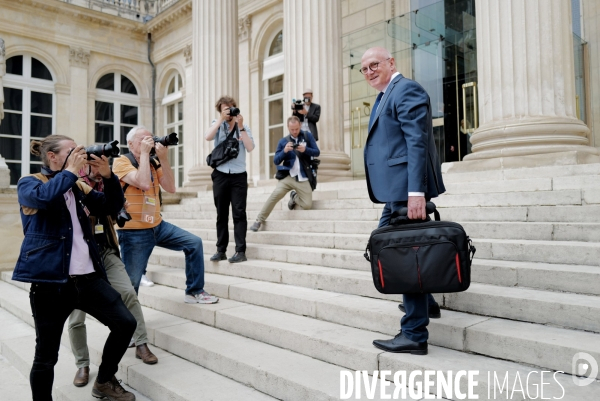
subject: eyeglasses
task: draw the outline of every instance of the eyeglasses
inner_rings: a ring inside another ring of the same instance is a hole
[[[365,75],[370,69],[373,72],[377,70],[380,63],[384,61],[379,61],[380,62],[374,62],[370,64],[369,65],[368,67],[364,67],[359,70],[361,73],[361,74]],[[387,58],[385,61],[390,60],[390,58]]]

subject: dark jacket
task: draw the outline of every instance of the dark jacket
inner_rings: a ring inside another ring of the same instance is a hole
[[[405,78],[400,74],[391,81],[382,98],[377,110],[372,124],[369,128],[368,135],[364,151],[364,159],[366,176],[370,198],[374,203],[382,203],[408,200],[408,192],[423,192],[426,198],[434,198],[446,191],[442,179],[441,168],[433,135],[431,109],[429,97],[425,90],[415,81]]]
[[[315,103],[311,103],[308,111],[306,116],[295,111],[292,113],[299,118],[302,123],[305,117],[307,119],[310,132],[314,137],[315,141],[318,141],[319,137],[318,134],[318,130],[316,124],[319,121],[321,112],[321,106]]]
[[[62,171],[46,182],[34,176],[23,177],[18,183],[18,199],[21,206],[21,215],[24,234],[24,239],[13,275],[13,280],[26,282],[47,283],[66,283],[69,277],[70,257],[73,240],[73,234],[71,218],[63,195],[71,188],[75,196],[77,215],[80,221],[84,237],[88,243],[90,255],[96,271],[106,279],[106,274],[102,260],[95,242],[91,225],[82,204],[87,208],[91,215],[97,216],[114,215],[121,209],[124,203],[124,197],[118,178],[113,173],[110,179],[104,179],[104,194],[77,184],[77,176],[67,171]],[[90,191],[85,195],[80,188]]]
[[[289,135],[281,139],[278,143],[274,158],[274,163],[279,171],[289,171],[293,167],[297,154],[299,158],[310,159],[311,156],[316,157],[320,155],[320,151],[312,134],[305,131],[300,131],[298,138],[298,143],[302,142],[306,142],[306,149],[303,153],[295,151],[284,152],[284,148],[288,142],[292,141]],[[309,177],[302,163],[300,163],[300,174],[305,178]]]

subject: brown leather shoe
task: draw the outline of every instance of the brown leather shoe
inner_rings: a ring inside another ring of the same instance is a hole
[[[82,367],[77,370],[73,383],[76,387],[82,387],[87,385],[89,380],[89,367]]]
[[[125,390],[121,385],[121,381],[117,380],[115,376],[113,376],[112,379],[105,383],[101,384],[95,381],[92,391],[92,395],[96,398],[107,398],[112,401],[135,401],[136,399],[134,394]]]
[[[151,352],[147,345],[148,344],[142,344],[136,347],[136,359],[140,359],[144,362],[142,363],[153,365],[151,364],[155,364],[158,362],[158,358]]]

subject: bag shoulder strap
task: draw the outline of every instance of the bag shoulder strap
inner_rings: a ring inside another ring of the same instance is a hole
[[[128,158],[134,168],[139,169],[139,164],[135,158],[132,153],[127,153],[124,156]],[[150,163],[155,170],[159,170],[157,169],[161,167],[161,165],[159,161],[158,158],[153,156],[154,157],[150,157]],[[123,192],[125,193],[130,184],[126,183],[123,187]]]

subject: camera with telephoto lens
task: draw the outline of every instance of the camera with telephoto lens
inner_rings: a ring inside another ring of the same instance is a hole
[[[293,99],[292,108],[296,111],[304,110],[303,109],[305,104],[302,100],[298,99],[299,100]]]
[[[115,157],[119,156],[120,150],[118,146],[119,141],[115,140],[114,141],[101,145],[93,145],[85,148],[87,155],[87,160],[93,160],[91,155],[94,155],[101,159],[102,156],[111,157]]]
[[[130,215],[126,210],[124,206],[119,212],[117,216],[117,225],[121,228],[123,228],[126,222],[132,220]]]
[[[229,116],[234,117],[238,116],[240,113],[240,109],[236,107],[230,107],[229,110]]]
[[[161,137],[154,136],[153,139],[155,143],[159,143],[164,146],[166,147],[172,145],[177,145],[178,143],[177,133],[172,133],[165,136]],[[155,148],[151,148],[150,155],[154,156],[156,152],[155,153]]]

